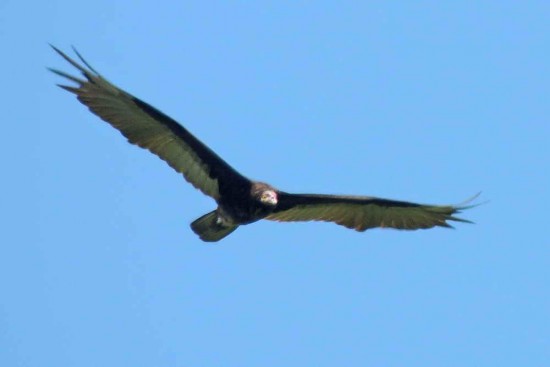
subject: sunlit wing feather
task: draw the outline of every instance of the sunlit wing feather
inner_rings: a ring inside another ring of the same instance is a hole
[[[436,226],[451,227],[446,221],[469,222],[469,221],[453,216],[469,206],[447,206],[425,205],[407,202],[382,199],[371,197],[327,195],[301,194],[290,194],[281,192],[278,197],[279,202],[275,211],[265,218],[276,221],[319,221],[332,222],[359,231],[364,231],[370,228],[379,227],[385,227],[410,230],[431,228]]]
[[[75,51],[87,69],[53,46],[55,51],[82,73],[85,79],[80,79],[59,70],[51,69],[51,71],[76,83],[77,87],[71,86],[59,85],[64,89],[77,95],[78,100],[89,108],[92,112],[117,129],[132,143],[149,150],[165,161],[195,187],[217,200],[220,196],[220,180],[225,180],[224,184],[238,183],[246,179],[237,172],[215,153],[174,120],[160,111],[112,84],[101,76]]]

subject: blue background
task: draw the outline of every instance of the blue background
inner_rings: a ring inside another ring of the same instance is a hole
[[[383,1],[180,1],[0,1],[2,145],[0,280],[0,366],[548,366],[550,355],[550,244],[548,238],[550,114],[549,2],[545,1]],[[427,203],[458,203],[481,190],[489,203],[463,213],[477,225],[458,224],[456,230],[436,229],[412,232],[375,230],[359,233],[325,223],[281,224],[267,221],[241,228],[218,244],[203,244],[187,225],[215,206],[212,200],[199,193],[155,156],[126,143],[119,133],[87,111],[74,97],[54,86],[62,80],[44,69],[48,66],[74,72],[46,43],[50,42],[69,53],[72,44],[108,79],[174,117],[243,173],[288,191],[371,195]]]

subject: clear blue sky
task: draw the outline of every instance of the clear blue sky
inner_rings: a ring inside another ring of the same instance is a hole
[[[278,366],[549,366],[550,360],[550,244],[549,236],[550,138],[550,46],[549,1],[376,2],[352,1],[92,1],[0,1],[1,87],[3,118],[0,271],[0,366]],[[126,143],[119,133],[87,111],[74,97],[54,86],[61,80],[44,67],[73,70],[48,47],[49,42],[70,53],[72,44],[107,78],[174,117],[243,173],[289,191],[372,195],[428,203],[458,203],[479,191],[490,203],[463,213],[476,225],[458,224],[456,230],[437,229],[412,232],[375,230],[359,233],[325,223],[284,224],[263,222],[241,228],[218,244],[204,244],[192,232],[187,224],[214,207],[213,201],[199,193],[155,156]]]

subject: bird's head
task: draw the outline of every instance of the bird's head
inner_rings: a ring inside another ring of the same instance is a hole
[[[269,185],[261,182],[253,182],[250,193],[253,198],[263,205],[269,207],[275,207],[278,202],[278,197],[277,190]]]
[[[265,190],[260,193],[259,199],[262,204],[266,205],[273,206],[277,205],[278,201],[277,194],[274,190]]]

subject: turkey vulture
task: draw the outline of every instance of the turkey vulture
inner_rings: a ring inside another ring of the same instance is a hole
[[[64,89],[75,94],[78,100],[95,114],[118,130],[132,143],[157,155],[195,187],[216,201],[217,209],[200,217],[191,223],[191,228],[203,241],[212,242],[221,240],[241,225],[252,223],[262,219],[277,221],[321,221],[332,222],[360,232],[377,226],[411,230],[438,227],[451,227],[446,221],[471,222],[454,216],[458,211],[472,207],[463,205],[455,206],[424,205],[364,196],[350,196],[307,194],[293,194],[281,191],[265,183],[250,180],[238,172],[176,121],[150,105],[110,83],[92,68],[74,48],[75,53],[83,64],[78,63],[52,45],[55,51],[82,73],[84,80],[55,69],[48,70],[77,84],[76,86],[58,85]]]

